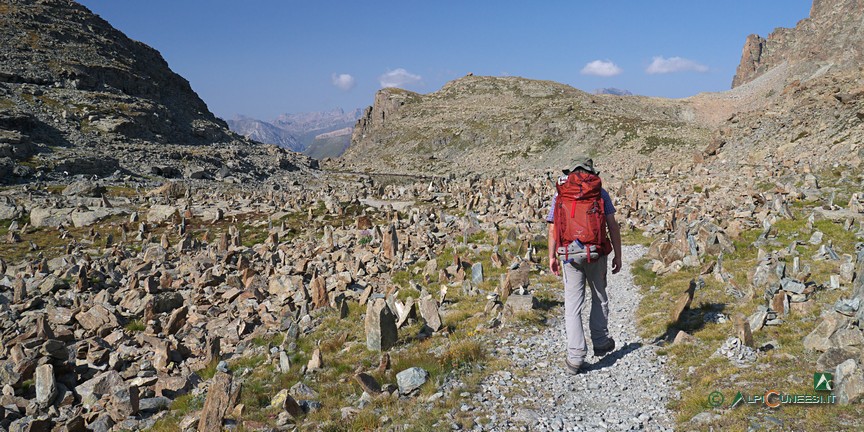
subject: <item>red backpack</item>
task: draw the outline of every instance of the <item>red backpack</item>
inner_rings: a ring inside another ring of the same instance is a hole
[[[577,239],[588,251],[590,246],[595,246],[600,255],[606,255],[612,251],[612,247],[607,235],[607,227],[604,209],[604,201],[601,195],[602,182],[598,175],[583,171],[576,171],[558,180],[556,187],[558,193],[553,215],[557,238],[556,248],[566,247]],[[589,252],[588,257],[589,261],[591,256]]]

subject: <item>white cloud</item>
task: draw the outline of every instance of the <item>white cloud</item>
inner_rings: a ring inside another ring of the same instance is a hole
[[[586,75],[591,75],[605,77],[615,76],[620,74],[624,71],[611,61],[596,60],[586,64],[581,71],[581,74]]]
[[[379,80],[381,87],[403,87],[407,85],[416,84],[421,82],[422,78],[420,75],[413,74],[402,68],[398,68],[383,74],[379,77]]]
[[[335,73],[331,75],[332,84],[338,88],[345,91],[351,90],[355,86],[356,82],[355,79],[352,75],[343,73],[341,74],[335,74]]]
[[[689,71],[693,71],[703,73],[709,71],[708,67],[695,61],[679,57],[675,57],[665,58],[661,56],[653,57],[652,63],[644,70],[649,74],[662,74]]]

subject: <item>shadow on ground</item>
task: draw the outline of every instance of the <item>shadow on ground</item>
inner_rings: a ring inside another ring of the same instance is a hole
[[[613,365],[620,359],[632,352],[642,347],[643,343],[631,342],[608,354],[598,361],[583,367],[583,371],[587,372],[604,369]]]

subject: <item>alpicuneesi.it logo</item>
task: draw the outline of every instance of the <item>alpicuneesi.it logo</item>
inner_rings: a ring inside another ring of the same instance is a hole
[[[775,408],[785,404],[802,404],[806,405],[821,404],[834,404],[836,401],[836,396],[832,394],[820,393],[822,394],[788,394],[773,389],[767,391],[763,394],[748,394],[738,391],[730,406],[730,408],[745,404],[763,404],[770,408]],[[813,378],[814,392],[831,392],[833,389],[833,374],[825,372],[816,372]],[[709,405],[713,407],[719,407],[723,404],[724,398],[720,392],[715,391],[710,394],[708,398]]]

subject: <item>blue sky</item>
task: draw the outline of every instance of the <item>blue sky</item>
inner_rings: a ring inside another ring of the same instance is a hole
[[[361,108],[371,104],[376,90],[391,84],[423,93],[435,91],[448,81],[472,72],[476,75],[511,75],[562,82],[589,92],[602,87],[623,88],[637,94],[675,98],[729,88],[747,34],[755,33],[765,36],[777,27],[791,27],[808,15],[812,0],[706,0],[500,1],[359,1],[79,0],[124,33],[159,50],[174,70],[185,77],[214,113],[226,119],[238,113],[268,120],[281,113]]]

